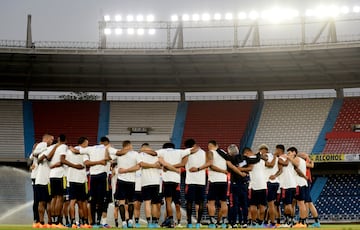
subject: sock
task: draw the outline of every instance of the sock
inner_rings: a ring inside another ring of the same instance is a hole
[[[135,223],[139,223],[139,218],[135,218]]]
[[[192,203],[188,202],[187,203],[186,207],[187,219],[187,223],[190,224],[192,223],[191,219],[192,213]],[[199,210],[200,212],[200,209]]]
[[[146,217],[147,222],[150,223],[151,223],[151,217]]]
[[[179,218],[177,221],[177,224],[180,224],[181,220]]]
[[[152,223],[157,224],[158,224],[158,218],[154,217],[152,217]]]
[[[114,219],[115,222],[115,226],[118,227],[118,219]]]
[[[315,223],[318,223],[319,222],[318,217],[314,217]]]
[[[40,224],[43,225],[44,225],[44,221],[40,221]]]
[[[204,209],[204,203],[202,200],[199,205],[198,215],[197,219],[197,223],[201,223],[201,221]]]
[[[216,216],[210,216],[210,223],[212,224],[216,224],[217,222],[217,221],[215,217]]]
[[[89,223],[87,218],[84,218],[83,222],[84,221],[83,223],[88,225]]]
[[[120,216],[123,222],[124,220],[125,222],[125,205],[121,204],[120,206],[119,204],[119,208]]]
[[[281,223],[281,219],[279,218],[275,219],[277,220],[277,224],[280,224]]]
[[[69,223],[69,216],[65,216],[65,221],[67,226]],[[62,221],[62,217],[61,216],[59,220],[60,220],[61,223]]]
[[[221,220],[224,225],[226,222],[226,217],[222,217],[222,220]]]
[[[77,224],[75,222],[75,218],[73,219],[71,219],[71,224]]]
[[[300,223],[303,224],[305,224],[306,220],[306,218],[304,219],[300,219]]]
[[[134,209],[134,205],[135,204],[131,203],[129,204],[128,205],[128,209],[129,219],[132,219],[133,217]]]
[[[101,219],[101,224],[103,225],[107,224],[107,218],[106,217]]]

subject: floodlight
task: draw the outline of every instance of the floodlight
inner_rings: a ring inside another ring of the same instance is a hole
[[[171,17],[171,21],[178,21],[179,20],[178,15],[172,15]]]
[[[233,18],[233,14],[231,13],[226,13],[225,15],[225,19],[228,20],[232,20]]]
[[[120,28],[116,28],[115,30],[115,34],[118,35],[122,34],[122,29]]]
[[[353,9],[354,14],[355,13],[359,13],[360,11],[360,6],[354,6]]]
[[[137,34],[139,35],[143,35],[144,33],[144,29],[140,28],[138,29],[137,30]]]
[[[251,11],[249,14],[249,18],[252,20],[254,20],[258,19],[259,15],[257,11]]]
[[[135,31],[134,32],[134,28],[128,28],[127,31],[128,36],[129,35],[133,35]]]
[[[189,21],[190,20],[190,16],[187,14],[183,14],[182,16],[182,20],[185,21]]]
[[[110,21],[111,19],[109,15],[105,15],[104,17],[104,21]]]
[[[305,13],[305,16],[310,17],[315,16],[315,11],[312,9],[307,9]]]
[[[150,14],[151,15],[147,15],[146,20],[149,22],[153,22],[155,19],[154,15]]]
[[[325,6],[319,6],[321,7],[317,7],[315,11],[315,16],[319,18],[323,18],[323,17],[327,16],[328,13],[327,8],[323,7]]]
[[[156,31],[154,30],[156,29],[149,29],[148,32],[149,35],[154,35]]]
[[[121,21],[122,20],[122,16],[120,15],[115,15],[115,21]]]
[[[199,21],[200,19],[200,15],[198,14],[193,14],[192,16],[192,20],[195,21]]]
[[[110,35],[111,33],[111,29],[109,28],[105,28],[104,31],[105,36],[106,35]]]
[[[350,9],[349,11],[349,7],[345,6],[342,6],[340,10],[342,14],[346,14],[349,13]]]
[[[144,16],[142,15],[137,15],[136,17],[136,21],[140,22],[144,21]]]
[[[270,16],[270,11],[269,10],[265,10],[260,13],[262,14],[260,14],[262,19],[268,19]]]
[[[214,16],[214,20],[221,20],[221,18],[222,18],[220,13],[215,13]]]
[[[238,14],[238,19],[242,20],[247,18],[247,14],[245,12],[241,12],[239,13]]]
[[[129,22],[134,20],[134,16],[132,15],[127,15],[126,20],[129,21]]]
[[[210,19],[210,15],[208,13],[204,13],[203,15],[202,13],[201,19],[204,21],[209,21]]]
[[[337,6],[333,5],[329,7],[328,10],[328,16],[333,17],[337,17],[339,14],[339,8]]]

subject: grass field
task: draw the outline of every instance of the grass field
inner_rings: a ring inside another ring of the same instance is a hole
[[[359,229],[360,230],[360,224],[325,224],[323,226],[322,224],[320,229],[329,229],[336,230],[334,229],[341,230],[355,230]],[[0,230],[28,230],[33,229],[30,225],[0,225]],[[184,230],[189,230],[186,228],[181,228]],[[207,230],[207,228],[206,228],[202,228],[200,229]],[[148,229],[144,227],[140,229]],[[119,229],[121,229],[120,227]],[[251,229],[250,227],[249,229]]]

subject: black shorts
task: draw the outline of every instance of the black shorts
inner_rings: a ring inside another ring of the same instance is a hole
[[[87,200],[87,183],[82,183],[70,182],[69,192],[69,196],[70,200],[85,201]]]
[[[36,199],[39,202],[50,202],[51,200],[50,194],[49,192],[50,188],[49,185],[35,185]]]
[[[267,182],[267,202],[276,201],[277,199],[277,192],[279,188],[279,183],[275,183]]]
[[[144,201],[151,200],[151,203],[154,204],[159,204],[161,203],[161,199],[159,194],[159,190],[160,186],[158,185],[149,185],[147,186],[143,186],[142,189],[142,197]]]
[[[282,197],[284,205],[287,205],[292,204],[294,197],[295,199],[296,188],[289,188],[287,189],[282,189]]]
[[[204,202],[205,198],[205,185],[189,184],[190,185],[186,185],[185,194],[186,192],[186,198],[187,202],[196,202],[194,203],[199,204],[203,202]]]
[[[209,188],[207,198],[208,202],[209,200],[226,201],[227,199],[227,193],[228,183],[226,182],[209,182]]]
[[[171,197],[173,201],[176,199],[176,192],[179,185],[178,183],[174,182],[164,182],[163,185],[163,194],[165,198]]]
[[[141,191],[135,191],[134,196],[134,201],[143,202],[142,193]]]
[[[250,205],[254,205],[256,206],[261,205],[266,206],[267,204],[267,191],[266,189],[256,190],[250,189],[249,192]]]
[[[89,199],[94,203],[104,203],[107,199],[108,184],[107,181],[107,173],[106,172],[99,174],[90,176],[90,195]]]
[[[307,186],[298,186],[296,189],[296,194],[295,199],[298,201],[305,201],[306,195]]]
[[[64,183],[63,178],[50,178],[51,195],[51,197],[58,196],[63,196],[64,194]]]
[[[311,203],[312,201],[310,191],[310,187],[308,186],[306,186],[305,202],[306,203]]]
[[[115,199],[120,201],[121,200],[125,200],[128,202],[133,202],[134,200],[135,186],[135,182],[133,182],[123,181],[118,179],[116,185]]]

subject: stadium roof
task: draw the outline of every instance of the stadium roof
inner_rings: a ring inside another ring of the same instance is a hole
[[[320,44],[301,47],[258,47],[234,49],[216,49],[152,50],[79,49],[13,48],[0,48],[0,90],[56,91],[143,92],[190,92],[280,90],[302,89],[349,88],[360,87],[360,42],[352,43]]]

